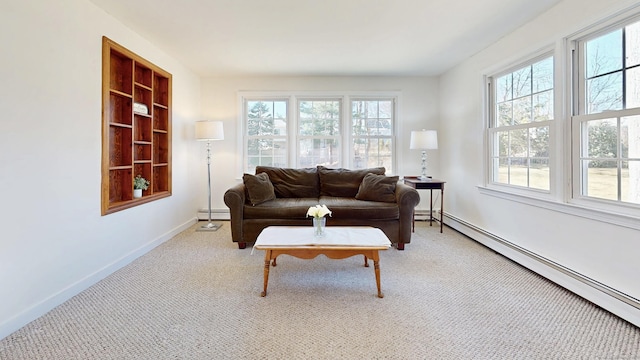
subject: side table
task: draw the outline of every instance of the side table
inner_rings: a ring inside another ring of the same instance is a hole
[[[425,180],[421,180],[419,176],[404,176],[404,183],[410,186],[417,190],[425,189],[430,190],[430,206],[429,219],[430,225],[431,227],[434,220],[440,222],[440,232],[443,233],[443,209],[444,187],[445,181],[429,178]],[[440,190],[441,194],[440,198],[441,202],[440,211],[440,218],[438,219],[433,217],[433,189]],[[415,209],[414,211],[413,231],[415,228]]]

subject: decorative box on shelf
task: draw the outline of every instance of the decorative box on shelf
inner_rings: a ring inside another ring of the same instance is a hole
[[[133,109],[134,112],[137,113],[147,115],[149,115],[149,111],[147,106],[144,104],[136,102],[134,102]]]

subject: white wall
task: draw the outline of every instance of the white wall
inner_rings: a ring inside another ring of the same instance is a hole
[[[402,92],[398,118],[399,134],[396,146],[398,164],[397,175],[417,175],[421,172],[419,151],[408,149],[411,130],[428,129],[437,129],[438,124],[437,105],[437,79],[428,77],[217,77],[203,79],[203,113],[206,120],[224,120],[225,141],[215,142],[212,147],[214,154],[212,162],[212,209],[222,211],[228,211],[223,201],[224,191],[241,181],[242,172],[239,167],[238,147],[239,135],[237,129],[240,107],[238,103],[238,91],[397,91]],[[200,208],[206,208],[206,153],[202,144],[200,154],[202,165],[198,178],[203,180],[199,190]],[[429,173],[438,176],[439,166],[437,156],[431,156],[429,163]]]
[[[195,194],[191,190],[191,172],[196,161],[189,156],[195,152],[192,124],[200,113],[200,79],[167,55],[86,0],[5,0],[0,3],[0,43],[2,47],[0,66],[0,337],[4,337],[193,223],[195,214]],[[173,196],[105,216],[100,215],[101,189],[101,38],[103,34],[173,74]]]
[[[565,0],[549,11],[440,77],[440,158],[444,180],[448,180],[445,210],[452,216],[557,263],[563,267],[601,283],[613,289],[636,299],[640,299],[640,262],[637,257],[640,252],[640,231],[566,213],[561,206],[554,210],[525,204],[481,193],[477,187],[483,184],[483,138],[484,134],[482,92],[482,78],[486,71],[502,65],[506,66],[547,46],[554,48],[557,60],[565,59],[562,39],[629,6],[634,1],[576,0]],[[636,308],[622,304],[589,288],[551,274],[559,282],[589,299],[639,325],[640,311]],[[495,247],[510,256],[533,267],[540,266],[499,245],[488,241],[489,246]],[[563,134],[559,133],[557,144],[560,148],[558,154],[562,158],[564,154]],[[561,125],[568,120],[560,117],[556,120]],[[563,193],[559,192],[556,201],[562,202]],[[563,167],[554,168],[562,175]],[[562,186],[562,176],[556,184]],[[563,125],[557,128],[563,132]],[[466,230],[458,224],[459,229]]]

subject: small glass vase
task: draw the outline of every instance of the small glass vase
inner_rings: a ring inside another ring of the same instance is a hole
[[[326,219],[325,217],[317,218],[313,217],[313,221],[314,237],[321,237],[325,236]]]

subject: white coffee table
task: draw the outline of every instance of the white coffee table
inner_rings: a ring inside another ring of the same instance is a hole
[[[364,266],[368,268],[368,258],[372,259],[374,263],[374,269],[379,299],[383,297],[380,284],[379,250],[386,250],[391,247],[391,243],[387,236],[379,229],[365,226],[351,227],[341,226],[327,227],[325,237],[314,237],[312,226],[271,226],[262,230],[253,247],[258,250],[265,250],[264,281],[264,288],[260,296],[266,296],[270,266],[276,266],[276,258],[280,255],[289,255],[303,259],[312,259],[321,254],[333,259],[342,259],[358,255],[364,255]]]

